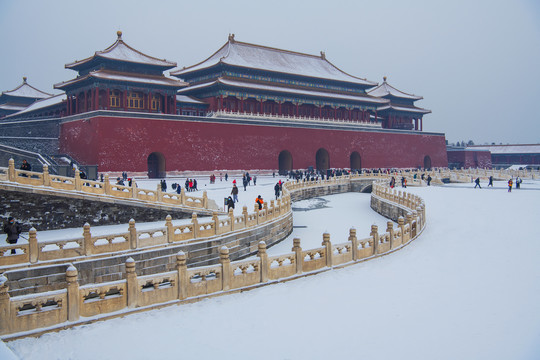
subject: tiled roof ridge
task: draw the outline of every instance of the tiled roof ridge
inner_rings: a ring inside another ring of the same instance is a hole
[[[117,40],[111,45],[105,49],[100,51],[95,51],[94,54],[82,60],[77,60],[71,63],[66,64],[65,67],[68,68],[73,67],[79,64],[82,64],[91,60],[96,57],[105,57],[101,55],[109,53],[113,50],[120,45],[122,45],[126,47],[130,50],[138,54],[148,58],[154,60],[166,63],[173,67],[177,66],[177,62],[171,62],[165,59],[160,59],[146,54],[130,46],[122,40],[122,32],[118,30],[117,35]],[[127,60],[129,62],[140,63],[142,62],[131,61]]]
[[[27,83],[27,78],[25,77],[23,77],[23,83],[14,89],[9,91],[5,91],[0,94],[3,94],[10,95],[10,93],[12,93],[20,89],[25,85],[29,87],[35,91],[44,95],[47,95],[42,98],[50,97],[53,95],[42,91],[34,87]]]

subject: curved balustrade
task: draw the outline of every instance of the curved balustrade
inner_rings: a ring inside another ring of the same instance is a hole
[[[385,233],[379,235],[377,226],[372,225],[370,238],[357,239],[355,229],[350,229],[348,241],[333,244],[329,234],[323,234],[322,246],[314,249],[302,249],[300,239],[295,239],[291,253],[275,256],[267,256],[265,242],[259,242],[257,259],[231,261],[228,247],[221,247],[219,264],[187,268],[187,254],[181,251],[176,256],[176,270],[152,275],[138,276],[135,271],[135,262],[130,258],[124,263],[125,279],[117,281],[79,286],[77,279],[77,269],[70,265],[66,272],[66,289],[40,294],[34,294],[9,297],[6,276],[0,276],[0,312],[6,320],[0,323],[0,332],[4,339],[23,335],[15,333],[28,332],[45,327],[51,329],[82,324],[81,317],[93,316],[103,318],[137,310],[220,294],[325,271],[329,269],[346,266],[398,250],[419,236],[425,225],[425,207],[422,198],[386,188],[387,179],[378,174],[372,186],[372,195],[392,207],[399,207],[407,211],[406,218],[400,217],[396,228],[393,222],[389,222]],[[150,242],[174,241],[185,234],[195,235],[207,232],[232,231],[239,223],[243,226],[255,226],[290,211],[291,193],[314,187],[327,187],[360,179],[367,176],[347,176],[318,182],[287,182],[284,186],[284,200],[276,206],[271,206],[249,215],[244,207],[243,215],[236,217],[230,212],[228,220],[220,219],[215,215],[210,223],[199,224],[195,214],[189,226],[173,226],[168,218],[165,228],[145,232]],[[142,241],[142,232],[134,231],[134,223],[130,223],[129,233],[94,237],[89,234],[89,225],[85,230],[84,241],[75,241],[72,248],[85,249],[86,244],[97,246],[99,241],[104,240],[101,246],[130,245]]]

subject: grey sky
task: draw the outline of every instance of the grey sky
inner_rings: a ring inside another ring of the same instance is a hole
[[[226,42],[228,33],[235,33],[236,40],[312,54],[325,50],[328,60],[345,72],[381,83],[383,76],[388,76],[388,82],[403,91],[423,96],[417,105],[434,111],[424,118],[424,131],[445,132],[448,142],[471,139],[476,143],[540,143],[540,112],[538,108],[540,92],[540,4],[534,0],[467,0],[437,1],[429,0],[395,1],[384,0],[266,1],[245,0],[237,1],[140,1],[136,0],[118,1],[103,0],[79,1],[0,0],[0,91],[13,90],[27,75],[29,83],[43,91],[54,92],[53,84],[75,77],[76,72],[64,69],[64,64],[90,56],[95,51],[104,49],[116,41],[116,30],[122,30],[125,42],[143,52],[153,56],[177,62],[180,67],[192,65],[205,59]]]

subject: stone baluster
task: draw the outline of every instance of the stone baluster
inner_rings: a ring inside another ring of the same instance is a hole
[[[206,209],[208,208],[208,199],[207,192],[205,189],[203,192],[202,202],[203,200],[202,207]]]
[[[411,225],[412,227],[412,222],[415,222],[415,226],[414,233],[411,233],[411,237],[417,236],[416,235],[418,231],[418,214],[416,210],[415,209],[412,213],[412,220]]]
[[[349,231],[349,237],[348,239],[351,243],[352,256],[352,260],[355,261],[358,259],[358,253],[357,255],[358,249],[358,241],[355,228],[351,228]]]
[[[398,226],[400,230],[399,230],[400,232],[401,244],[405,244],[406,243],[405,238],[405,221],[403,217],[401,216],[399,217],[398,218]]]
[[[219,227],[219,219],[218,215],[216,211],[213,211],[212,216],[212,220],[214,224],[215,233],[217,236],[220,232]]]
[[[167,242],[169,243],[173,243],[174,241],[174,232],[171,215],[167,215],[165,221],[166,219],[165,227],[166,225],[167,231]]]
[[[89,223],[85,223],[83,227],[83,240],[84,254],[88,256],[93,254],[94,243],[93,245],[90,229],[90,227]]]
[[[243,209],[242,214],[244,218],[244,224],[247,229],[248,226],[248,219],[249,215],[248,213],[247,206],[243,206]]]
[[[43,185],[49,187],[50,185],[50,176],[49,172],[48,165],[43,165]]]
[[[198,238],[200,228],[199,227],[197,215],[194,211],[194,213],[192,213],[192,219],[191,221],[193,225],[193,239]]]
[[[394,226],[392,221],[387,221],[387,227],[386,231],[388,232],[389,236],[390,249],[393,249],[394,247]]]
[[[105,194],[110,195],[111,193],[111,186],[109,176],[110,175],[106,174],[104,176],[104,190]]]
[[[333,256],[332,245],[330,239],[330,234],[326,232],[324,233],[323,234],[323,240],[322,244],[325,248],[326,266],[328,267],[332,267],[333,265]]]
[[[133,308],[137,307],[138,301],[138,297],[139,289],[136,271],[135,266],[135,262],[133,258],[129,257],[125,263],[126,278],[127,294],[127,304],[128,308]]]
[[[258,255],[257,255],[260,259],[260,279],[261,283],[267,282],[268,280],[268,270],[269,266],[268,261],[268,255],[266,249],[267,249],[266,244],[263,240],[258,243]]]
[[[222,290],[225,291],[230,289],[231,275],[231,270],[229,254],[229,250],[226,246],[222,246],[220,250],[220,263],[222,267]]]
[[[258,226],[259,222],[259,210],[260,212],[259,207],[257,203],[254,206],[254,210],[256,217],[256,223]]]
[[[75,189],[76,191],[80,191],[82,188],[82,182],[80,176],[80,171],[77,169],[76,168],[74,177]]]
[[[138,197],[138,191],[135,179],[132,179],[131,188],[132,197],[133,199],[137,199]]]
[[[408,239],[409,241],[412,237],[412,226],[413,218],[412,213],[408,212],[406,215],[406,222],[409,226],[409,235]]]
[[[11,301],[9,293],[9,288],[7,284],[8,280],[4,274],[0,274],[0,320],[1,318],[0,325],[0,334],[6,334],[10,333],[11,323],[12,323],[11,314]]]
[[[181,191],[180,196],[181,204],[184,205],[186,204],[186,200],[185,189],[184,187],[181,187]]]
[[[378,253],[379,245],[379,241],[378,226],[376,225],[372,225],[371,227],[371,231],[370,235],[373,239],[373,255],[379,254]]]
[[[274,200],[271,200],[270,203],[270,209],[272,209],[272,214],[271,219],[272,219],[276,217],[276,209],[275,205]]]
[[[71,263],[66,270],[67,294],[67,321],[75,321],[79,320],[79,302],[80,304],[79,293],[78,271]]]
[[[230,225],[230,231],[234,231],[234,221],[235,223],[234,212],[232,208],[230,208],[228,213]]]
[[[33,226],[29,231],[29,235],[28,239],[29,245],[29,259],[30,263],[36,263],[39,259],[39,251],[37,239],[37,232],[36,230]]]
[[[138,246],[138,239],[137,232],[135,226],[135,221],[134,219],[130,219],[129,223],[129,227],[128,229],[129,233],[130,247],[132,249],[136,249]]]
[[[188,294],[188,284],[189,284],[187,272],[187,256],[183,251],[179,251],[176,256],[176,267],[178,274],[178,298],[181,300],[186,299]]]
[[[303,252],[300,243],[301,242],[300,238],[294,238],[293,241],[293,246],[292,250],[295,254],[296,270],[296,274],[301,274],[303,271],[303,263],[304,259],[303,256]]]
[[[161,187],[161,184],[157,184],[156,191],[156,201],[161,202],[163,201],[163,195]]]
[[[8,178],[10,182],[16,182],[16,173],[14,159],[12,158],[10,158],[8,162]]]

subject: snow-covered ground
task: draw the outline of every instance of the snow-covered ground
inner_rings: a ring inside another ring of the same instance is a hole
[[[508,193],[504,182],[496,182],[495,188],[473,189],[473,183],[408,189],[426,200],[428,226],[419,239],[399,252],[342,269],[242,293],[204,300],[194,304],[170,307],[83,326],[72,329],[11,342],[7,344],[21,359],[172,359],[183,358],[206,359],[439,359],[506,359],[540,359],[540,241],[537,235],[540,210],[540,183],[525,180],[521,189]],[[320,246],[323,231],[331,232],[333,242],[345,242],[351,225],[357,228],[359,238],[367,236],[373,222],[384,228],[387,221],[369,209],[369,194],[344,194],[296,203],[294,207],[303,209],[294,213],[294,232],[287,242],[273,247],[272,252],[290,251],[293,237],[301,237],[303,248]],[[273,194],[274,178],[268,179],[240,194],[251,212],[258,191],[268,198]],[[209,197],[219,199],[231,191],[229,186],[209,191]],[[322,205],[327,207],[304,211]]]

